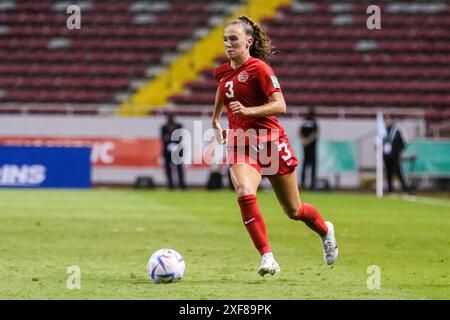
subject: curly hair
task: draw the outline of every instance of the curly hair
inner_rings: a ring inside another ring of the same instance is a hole
[[[276,48],[272,46],[272,43],[270,38],[264,29],[250,18],[244,15],[239,17],[238,19],[229,21],[227,25],[237,24],[241,24],[243,26],[245,34],[253,37],[254,41],[250,49],[250,56],[258,58],[268,63],[272,54],[276,52]]]

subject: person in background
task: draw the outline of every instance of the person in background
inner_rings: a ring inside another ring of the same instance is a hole
[[[383,138],[383,158],[385,166],[388,186],[388,193],[393,191],[392,179],[394,174],[397,175],[400,181],[402,188],[404,192],[410,194],[410,190],[406,183],[403,171],[402,164],[402,152],[406,146],[405,141],[401,132],[397,125],[393,119],[390,115],[385,115],[386,134]]]
[[[182,163],[175,165],[172,160],[171,153],[178,148],[181,142],[181,138],[179,141],[173,141],[171,137],[173,132],[178,129],[182,128],[181,124],[176,122],[173,115],[169,114],[167,116],[167,122],[162,126],[161,131],[161,137],[163,145],[163,154],[165,165],[165,171],[169,189],[174,189],[175,185],[173,180],[172,171],[173,167],[176,166],[178,175],[178,179],[179,187],[184,190],[186,187],[184,177],[184,168]],[[182,156],[182,154],[179,155]]]
[[[301,182],[300,184],[302,188],[306,186],[305,177],[306,171],[309,166],[311,173],[311,178],[310,189],[315,190],[316,174],[316,148],[318,137],[319,130],[316,119],[315,114],[315,110],[311,108],[304,121],[299,131],[299,136],[303,147],[303,151],[304,157],[301,175]]]

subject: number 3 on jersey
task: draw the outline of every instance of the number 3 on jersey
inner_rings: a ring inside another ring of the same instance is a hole
[[[290,151],[286,142],[284,142],[278,145],[278,151],[283,153],[285,154],[280,157],[285,161],[289,160],[292,156],[292,155]]]
[[[226,81],[225,88],[228,88],[228,92],[225,93],[226,97],[229,98],[229,99],[234,97],[233,82],[234,81],[228,81],[227,83]]]

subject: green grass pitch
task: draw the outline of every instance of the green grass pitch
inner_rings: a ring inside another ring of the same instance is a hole
[[[261,278],[256,272],[260,259],[242,223],[234,194],[228,191],[216,192],[197,191],[179,192],[93,189],[88,191],[50,190],[0,190],[0,299],[262,299],[266,300],[287,299],[450,299],[450,199],[406,201],[399,198],[385,198],[380,200],[371,195],[302,193],[302,199],[317,206],[325,218],[334,222],[339,248],[339,257],[335,266],[329,267],[323,263],[320,238],[302,223],[290,220],[282,213],[273,193],[265,191],[258,194],[259,203],[265,217],[272,249],[281,267],[281,274]],[[172,247],[182,254],[187,265],[184,279],[177,283],[157,285],[148,280],[146,264],[151,252],[164,247]],[[81,289],[67,289],[66,282],[69,276],[67,268],[73,265],[79,266],[81,271]],[[380,268],[380,289],[368,289],[367,280],[373,275],[367,270],[373,264]]]

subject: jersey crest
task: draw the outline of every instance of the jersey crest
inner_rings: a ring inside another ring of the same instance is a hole
[[[244,82],[248,80],[249,76],[249,74],[245,71],[243,71],[239,73],[237,79],[238,77],[238,81],[240,82]]]

